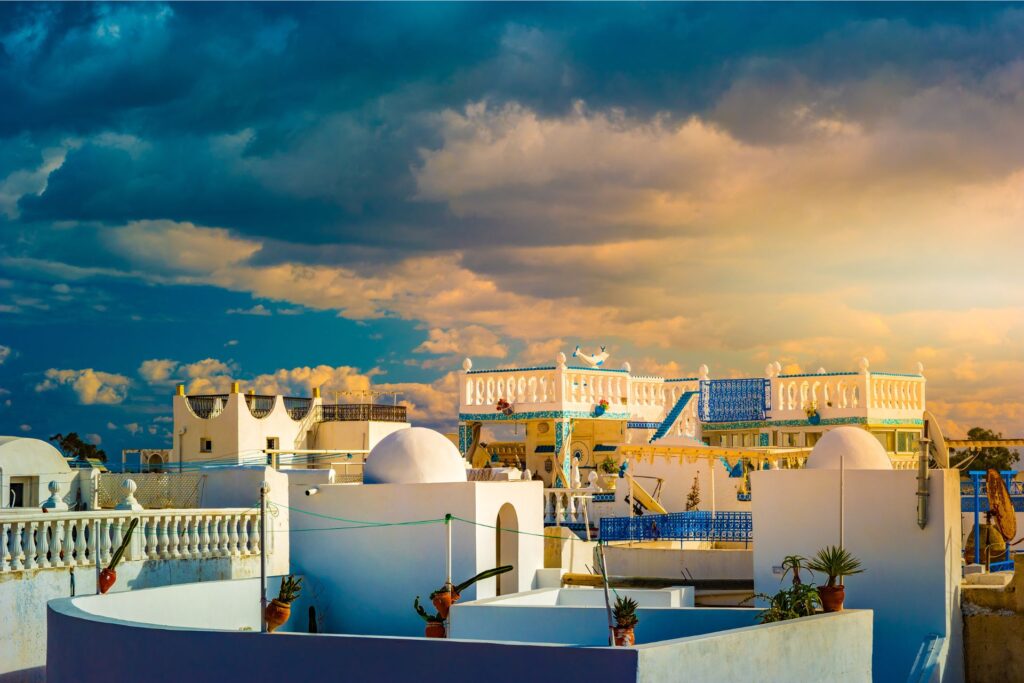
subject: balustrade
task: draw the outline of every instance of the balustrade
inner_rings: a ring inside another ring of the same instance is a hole
[[[218,509],[198,513],[191,511],[125,512],[121,513],[69,512],[0,518],[0,574],[32,569],[93,565],[98,558],[101,564],[109,562],[112,552],[120,543],[132,518],[139,518],[140,522],[125,555],[125,560],[198,559],[213,557],[249,557],[260,552],[259,517],[259,510]]]

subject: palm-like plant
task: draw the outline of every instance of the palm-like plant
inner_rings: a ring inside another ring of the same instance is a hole
[[[618,628],[626,628],[635,627],[638,622],[636,611],[638,607],[638,603],[634,600],[628,597],[618,596],[613,608],[613,614]]]
[[[293,575],[289,575],[282,580],[277,600],[284,603],[289,604],[299,597],[301,590],[302,578],[296,579]]]
[[[839,578],[864,572],[859,560],[841,546],[829,546],[820,550],[815,557],[807,563],[807,568],[828,575],[826,587],[835,587]]]
[[[784,579],[787,574],[792,572],[792,583],[794,586],[803,584],[799,573],[803,569],[814,569],[808,565],[804,566],[808,559],[799,555],[789,555],[784,558],[781,566],[783,570],[782,578]]]
[[[756,594],[748,600],[761,599],[768,602],[768,607],[758,615],[758,621],[763,624],[787,620],[812,615],[816,613],[817,608],[821,606],[821,601],[817,587],[811,584],[794,583],[790,589],[782,589],[774,595],[760,593]]]

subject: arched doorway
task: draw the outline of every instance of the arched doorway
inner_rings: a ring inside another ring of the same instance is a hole
[[[497,576],[496,595],[507,595],[518,592],[518,576],[519,572],[518,551],[518,519],[515,509],[511,503],[505,503],[499,510],[497,518],[495,566],[513,565],[513,571]]]
[[[158,454],[152,454],[149,459],[148,463],[149,471],[154,472],[160,472],[163,465],[163,461],[162,457]]]

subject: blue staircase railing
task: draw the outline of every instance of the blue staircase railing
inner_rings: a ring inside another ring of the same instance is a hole
[[[635,517],[605,517],[600,520],[600,540],[605,541],[689,540],[742,542],[747,543],[752,542],[752,513],[740,511],[717,512],[703,511],[691,511],[658,515],[646,515]]]
[[[685,392],[679,398],[657,429],[650,441],[652,443],[657,440],[662,438],[666,435],[687,405],[694,397],[698,395],[698,392]]]

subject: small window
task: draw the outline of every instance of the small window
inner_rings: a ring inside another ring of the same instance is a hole
[[[200,440],[200,453],[212,453],[212,439],[201,437]]]
[[[821,433],[817,432],[807,432],[805,435],[805,447],[812,447],[818,442],[821,437]]]
[[[279,450],[279,437],[267,437],[266,442],[266,450]]]

